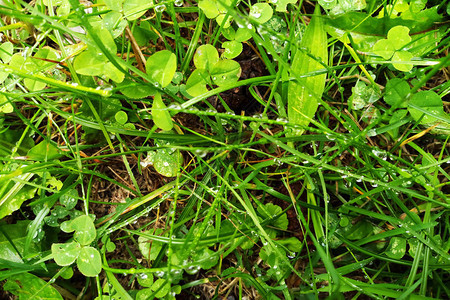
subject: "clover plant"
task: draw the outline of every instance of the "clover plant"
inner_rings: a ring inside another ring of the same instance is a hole
[[[98,275],[102,269],[102,265],[100,253],[96,248],[89,246],[96,238],[97,234],[94,223],[91,217],[86,215],[82,215],[72,220],[66,221],[61,224],[61,230],[68,233],[74,232],[73,241],[65,243],[54,243],[51,248],[53,258],[58,265],[63,266],[70,266],[76,261],[77,266],[81,273],[88,277],[90,277]]]
[[[413,56],[410,52],[402,49],[411,42],[411,38],[409,35],[409,28],[400,25],[390,29],[387,36],[387,39],[379,40],[374,46],[373,52],[378,55],[379,55],[385,59],[393,61],[393,66],[398,70],[406,72],[411,70],[413,66],[412,64],[405,64],[401,62],[410,62]]]
[[[187,80],[186,85],[186,91],[193,97],[206,93],[208,90],[207,86],[213,85],[221,86],[238,81],[241,73],[241,67],[236,61],[229,59],[219,59],[219,55],[217,49],[210,45],[202,45],[197,50],[193,59],[196,69],[191,74]]]

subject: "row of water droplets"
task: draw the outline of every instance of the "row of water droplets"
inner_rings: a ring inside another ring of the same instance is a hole
[[[165,11],[166,9],[166,4],[162,3],[157,5],[154,8],[155,11],[161,13]],[[175,6],[179,7],[183,6],[184,2],[183,0],[176,0],[173,2]]]

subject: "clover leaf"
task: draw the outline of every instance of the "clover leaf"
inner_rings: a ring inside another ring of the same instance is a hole
[[[77,258],[77,266],[81,273],[88,277],[94,277],[100,273],[102,267],[100,254],[97,249],[87,246],[89,247],[82,247],[79,254]]]
[[[58,244],[54,244],[51,246],[51,250],[55,261],[58,265],[63,266],[68,266],[72,264],[76,260],[79,255],[81,247],[79,243],[75,242],[70,242],[72,243]]]
[[[61,226],[61,230],[65,232],[71,232],[75,230],[74,239],[82,245],[87,245],[91,243],[95,240],[96,234],[96,230],[92,218],[86,215],[82,215],[72,220],[64,222]]]
[[[53,244],[51,247],[53,257],[56,263],[61,266],[68,266],[76,261],[78,268],[83,275],[90,277],[98,275],[102,269],[101,256],[97,249],[87,246],[95,240],[97,233],[92,218],[87,215],[82,215],[72,220],[61,223],[61,229],[65,232],[70,232],[75,231],[74,236],[74,241],[61,244]]]
[[[270,5],[266,3],[255,3],[250,9],[249,15],[250,19],[260,24],[262,24],[266,22],[272,17],[273,13],[273,11]]]
[[[391,59],[395,68],[401,71],[407,72],[411,70],[413,66],[412,64],[404,63],[411,61],[412,57],[413,57],[411,53],[402,49],[406,45],[411,42],[411,38],[409,35],[409,28],[404,26],[399,25],[394,27],[390,29],[387,35],[387,39],[383,39],[376,42],[373,49],[373,52],[387,60]]]
[[[270,2],[276,5],[276,11],[279,12],[286,12],[288,3],[289,4],[294,4],[298,1],[296,0],[270,0]]]
[[[219,25],[223,25],[224,28],[228,28],[231,24],[232,18],[231,16],[227,15],[227,10],[230,5],[231,7],[232,1],[230,0],[201,0],[198,2],[198,6],[209,19],[216,19],[216,21]],[[225,19],[226,15],[228,17]]]
[[[213,66],[214,67],[210,70],[213,81],[216,85],[221,86],[231,82],[235,82],[239,79],[241,72],[241,68],[238,62],[231,60],[221,60]]]
[[[405,238],[397,237],[393,237],[390,241],[388,248],[384,252],[388,257],[396,259],[400,259],[405,255],[406,251],[406,240]]]
[[[385,88],[385,92],[384,99],[386,103],[392,106],[406,107],[406,100],[405,102],[406,97],[410,91],[410,86],[405,80],[397,78],[392,78],[394,79],[389,80]]]
[[[228,59],[232,59],[236,57],[242,52],[243,48],[243,44],[234,40],[232,41],[228,41],[223,43],[222,46],[226,50],[223,52],[223,56]]]
[[[198,96],[207,92],[208,92],[207,85],[212,83],[211,82],[210,77],[206,70],[202,69],[195,69],[191,74],[188,79],[186,83],[186,90],[188,94],[194,97]]]
[[[438,121],[437,117],[442,116],[440,117],[448,118],[446,114],[443,109],[443,103],[439,95],[432,91],[421,91],[413,95],[409,103],[419,108],[408,106],[408,110],[415,121],[420,121],[421,124],[430,124],[434,123]],[[425,114],[424,112],[430,113],[434,115]]]
[[[203,45],[198,48],[193,59],[197,69],[192,72],[186,83],[186,90],[189,95],[195,97],[207,92],[208,91],[207,86],[213,83],[216,85],[221,86],[238,80],[241,73],[241,68],[238,62],[230,59],[219,59],[219,55],[217,49],[210,45]],[[233,45],[237,48],[235,52],[224,53],[224,58],[229,55],[234,56],[238,51],[239,46],[235,42]],[[230,45],[225,42],[224,43],[225,46]]]
[[[150,56],[146,63],[146,68],[147,74],[163,88],[170,84],[175,74],[177,65],[177,60],[175,54],[168,50],[161,50]]]
[[[161,94],[160,93],[156,93],[155,97],[154,95],[154,100],[152,108],[152,115],[155,125],[163,130],[168,131],[172,129],[173,125],[170,114],[167,109],[166,106],[162,100]]]
[[[193,59],[194,61],[194,65],[195,65],[197,69],[201,69],[210,70],[219,60],[219,55],[217,50],[214,46],[207,44],[199,47],[198,47]]]

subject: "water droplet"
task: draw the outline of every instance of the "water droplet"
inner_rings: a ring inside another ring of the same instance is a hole
[[[175,0],[174,3],[174,5],[179,7],[183,5],[183,0]]]
[[[250,17],[255,18],[257,19],[261,17],[261,11],[259,7],[255,6],[253,6],[250,11]]]
[[[155,11],[160,13],[164,11],[166,8],[167,7],[163,4],[155,6]]]

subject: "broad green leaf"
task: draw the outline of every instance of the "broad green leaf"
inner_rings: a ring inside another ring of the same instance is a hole
[[[221,60],[215,64],[212,68],[210,72],[211,73],[211,77],[214,83],[219,86],[227,84],[238,81],[241,73],[241,68],[239,63],[233,60]]]
[[[144,288],[146,289],[139,290],[136,295],[136,300],[144,300],[151,299],[151,295],[155,292],[150,288]]]
[[[47,71],[54,68],[55,64],[52,62],[48,62],[40,59],[57,60],[57,56],[54,50],[48,47],[45,47],[38,50],[34,56],[26,58],[24,65],[24,68],[31,73],[38,73],[39,75],[43,75],[40,71]],[[30,91],[38,91],[42,90],[46,87],[46,83],[39,81],[34,80],[30,78],[25,78],[24,81],[25,87]]]
[[[146,70],[148,75],[154,80],[160,84],[163,88],[170,84],[173,78],[176,71],[177,64],[177,60],[175,54],[174,54],[168,50],[162,50],[150,56],[146,63]]]
[[[227,39],[231,41],[235,39],[236,33],[235,29],[233,27],[230,27],[222,29],[222,35]]]
[[[68,279],[72,278],[74,273],[72,268],[70,267],[66,268],[65,269],[61,274],[61,277],[64,279]]]
[[[101,272],[102,268],[101,256],[97,249],[90,247],[82,247],[80,251],[79,255],[77,259],[77,264],[78,268],[82,274],[88,277],[95,277]]]
[[[163,246],[163,243],[156,241],[150,239],[144,236],[140,236],[138,239],[138,246],[140,251],[145,259],[147,259],[151,261],[157,258],[158,255]],[[157,228],[157,229],[145,232],[146,233],[153,235],[159,235],[164,231],[161,229]]]
[[[374,45],[373,50],[374,53],[382,57],[387,60],[391,58],[395,51],[396,50],[391,42],[392,41],[390,41],[386,39],[381,39],[383,40],[380,40]]]
[[[373,232],[373,227],[369,222],[362,220],[351,226],[347,227],[344,228],[345,237],[351,240],[358,240],[368,236]]]
[[[127,24],[126,20],[122,19],[122,14],[116,11],[112,11],[102,16],[104,17],[103,18],[103,22],[105,27],[109,30],[113,37],[114,38],[116,38],[121,35]]]
[[[404,80],[397,78],[393,78],[386,83],[384,99],[386,103],[392,106],[401,107],[406,107],[406,97],[410,91],[410,87],[408,83]]]
[[[7,156],[11,155],[11,151],[13,148],[17,149],[17,154],[25,156],[29,149],[34,146],[34,140],[29,137],[22,138],[23,130],[15,130],[11,128],[7,130],[0,131],[0,156]],[[19,144],[20,139],[23,141]]]
[[[224,13],[220,13],[216,18],[217,25],[218,24],[222,26],[223,23],[223,28],[227,28],[230,27],[231,23],[232,19],[233,20],[231,16],[229,14],[226,20],[225,19],[226,14]]]
[[[410,239],[408,239],[409,248],[408,252],[411,256],[411,257],[415,258],[415,257],[417,253],[418,247],[419,249],[419,244],[421,243],[418,239],[412,238]]]
[[[206,248],[201,248],[196,250],[195,253],[196,254],[192,256],[192,263],[197,265],[203,269],[206,270],[213,268],[218,263],[219,257],[216,253],[208,248],[204,247]],[[189,272],[189,269],[185,271]]]
[[[8,72],[0,71],[0,84],[2,84],[6,79],[9,75],[10,73]]]
[[[12,105],[8,100],[6,96],[2,94],[0,94],[0,113],[11,113],[14,111],[14,107]]]
[[[405,72],[409,72],[413,68],[413,64],[401,63],[394,63],[397,62],[410,62],[413,57],[413,56],[410,52],[404,51],[398,51],[394,53],[393,58],[392,56],[393,65],[397,70]]]
[[[436,115],[437,116],[446,116],[446,115],[443,109],[443,103],[440,97],[435,92],[431,91],[420,91],[412,96],[411,100],[410,100],[409,104],[413,104],[417,106],[426,111]],[[425,114],[419,110],[408,105],[408,110],[413,118],[417,121],[421,118],[421,124],[428,124],[435,123],[438,119],[433,116]]]
[[[143,46],[147,45],[152,42],[157,42],[155,41],[159,38],[158,36],[152,29],[149,22],[147,21],[141,20],[139,26],[136,25],[132,30],[133,35],[135,39],[139,46]]]
[[[155,154],[153,164],[156,171],[162,175],[166,177],[175,177],[179,168],[179,161],[177,161],[177,154],[167,154],[159,151]]]
[[[0,219],[2,219],[6,216],[9,215],[20,208],[23,202],[32,198],[33,198],[37,190],[37,188],[25,185],[31,178],[33,174],[25,174],[15,177],[21,181],[15,182],[11,182],[8,189],[6,194],[0,196]]]
[[[56,12],[58,16],[66,16],[70,13],[71,9],[71,4],[70,6],[69,0],[62,0],[61,3],[61,5],[57,8]]]
[[[411,37],[409,35],[409,28],[405,26],[396,26],[392,28],[391,28],[388,33],[387,38],[396,50],[399,50],[411,41]]]
[[[14,48],[13,44],[10,42],[9,41],[2,43],[0,46],[0,58],[3,62],[4,63],[9,63],[12,57]]]
[[[94,224],[90,216],[85,215],[81,215],[73,220],[64,222],[64,227],[62,224],[61,229],[66,232],[71,232],[75,230],[74,239],[82,245],[88,245],[94,241],[96,236],[96,230]]]
[[[276,11],[279,12],[286,12],[288,3],[289,4],[294,4],[298,1],[296,0],[270,0],[270,2],[276,5]]]
[[[211,70],[214,65],[219,61],[219,55],[217,50],[214,46],[207,44],[206,45],[202,45],[198,47],[195,54],[193,59],[194,61],[194,65],[195,65],[197,69]]]
[[[144,14],[146,13],[146,12],[149,8],[154,6],[154,1],[152,0],[145,1],[139,0],[125,0],[123,4],[123,12],[125,17],[130,21],[138,19]]]
[[[152,109],[152,115],[155,125],[163,130],[168,131],[172,129],[173,125],[170,114],[167,109],[166,105],[163,103],[162,98],[160,93],[156,93],[154,97],[154,99]]]
[[[217,6],[216,1],[212,0],[201,0],[198,2],[198,6],[203,12],[207,18],[212,19],[216,18],[219,14],[219,10]]]
[[[30,91],[38,91],[42,90],[47,86],[45,82],[39,81],[34,80],[29,78],[25,78],[24,80],[24,84],[26,88]],[[42,73],[37,73],[40,75],[42,75]]]
[[[120,87],[120,92],[121,92],[126,96],[129,98],[134,99],[140,99],[145,98],[149,96],[155,95],[156,91],[156,90],[153,86],[143,84],[139,84],[128,79],[124,79],[119,87]]]
[[[321,6],[322,7],[325,9],[331,9],[335,7],[338,3],[338,0],[318,0],[318,2]]]
[[[268,218],[271,219],[279,215],[282,211],[281,207],[277,205],[270,203],[268,203],[263,206],[258,206],[257,210],[264,218]],[[288,226],[288,222],[287,215],[284,213],[277,219],[271,224],[278,229],[286,230]]]
[[[392,237],[388,246],[384,253],[389,257],[392,258],[396,259],[400,259],[405,255],[406,251],[406,240],[405,238],[397,237]]]
[[[222,44],[222,47],[225,48],[225,51],[223,52],[223,56],[228,59],[232,59],[236,57],[242,52],[243,48],[243,47],[242,43],[235,41],[227,41]]]
[[[56,289],[45,281],[38,277],[29,273],[19,273],[21,274],[16,274],[9,278],[3,286],[3,290],[9,292],[19,298],[16,299],[21,300],[37,299],[44,300],[63,300],[63,298]]]
[[[104,66],[103,72],[105,77],[112,79],[114,82],[119,83],[123,81],[125,76],[125,74],[115,67],[111,62],[107,62]]]
[[[151,290],[156,291],[158,291],[155,296],[158,298],[161,298],[168,294],[170,290],[170,283],[166,280],[168,279],[158,278],[154,283],[151,288]]]
[[[74,61],[74,67],[77,73],[82,75],[97,76],[102,76],[104,73],[104,65],[108,62],[104,56],[99,56],[97,51],[93,50],[88,50],[83,52],[76,57]]]
[[[103,1],[108,8],[114,11],[118,11],[122,10],[122,7],[124,0],[103,0]],[[130,2],[134,2],[132,1],[127,1]]]
[[[128,121],[128,117],[127,113],[123,111],[120,111],[115,114],[115,118],[116,122],[122,125],[123,125]]]
[[[256,3],[250,8],[249,17],[252,20],[260,24],[262,24],[266,22],[272,17],[273,13],[272,7],[267,3]]]
[[[282,245],[286,247],[287,249],[291,251],[296,252],[300,251],[302,248],[302,243],[295,237],[288,237],[290,238],[282,239],[278,240],[277,242]]]
[[[23,254],[25,247],[25,243],[27,235],[27,229],[31,221],[17,221],[17,224],[4,224],[0,226],[0,258],[6,261],[13,262],[22,263],[21,255]],[[29,254],[34,254],[40,252],[40,244],[31,243],[31,248],[27,250]],[[11,242],[14,244],[12,246]]]
[[[25,63],[26,59],[27,58],[23,57],[22,53],[15,53],[11,58],[9,65],[16,68],[21,69],[21,70],[25,68]]]
[[[248,40],[252,37],[252,32],[255,31],[246,27],[239,27],[236,32],[235,37],[234,39],[238,42],[244,42]]]
[[[306,29],[302,39],[293,59],[291,70],[294,77],[297,77],[297,81],[290,81],[288,85],[288,117],[291,124],[307,126],[310,122],[308,118],[313,118],[318,108],[318,101],[322,96],[325,86],[326,74],[298,78],[299,75],[303,75],[307,73],[319,70],[325,68],[321,63],[328,63],[327,38],[322,17],[320,15],[320,7],[318,4],[315,9],[315,13]],[[292,133],[296,135],[303,133],[303,129]],[[306,52],[308,52],[320,61],[309,56]]]
[[[117,47],[113,37],[108,29],[104,26],[103,22],[97,22],[93,28],[93,29],[95,33],[109,53],[113,55],[116,55],[117,51]],[[98,47],[92,37],[88,36],[88,48],[92,48],[90,49],[93,50],[97,51],[96,56],[104,56],[104,55]]]
[[[154,281],[154,277],[152,273],[144,273],[137,275],[137,280],[140,285],[144,287],[150,287],[152,286]]]
[[[186,83],[186,91],[190,96],[195,97],[205,93],[208,92],[207,85],[208,84],[210,84],[210,77],[207,71],[203,69],[195,69],[191,74],[188,79]]]
[[[81,248],[79,243],[75,242],[70,242],[72,243],[54,244],[51,247],[52,255],[56,263],[60,266],[68,266],[75,262],[75,261],[78,257],[80,253]]]
[[[47,60],[57,61],[58,59],[58,55],[55,50],[49,47],[44,47],[40,49],[36,52],[36,53],[31,60],[36,66],[36,68],[40,71],[47,71],[52,69],[56,66],[54,62],[46,61]]]
[[[66,207],[67,210],[69,210],[73,209],[76,205],[78,201],[78,192],[74,189],[72,189],[68,191],[59,198],[59,202]]]
[[[30,160],[37,160],[35,161],[44,160],[50,160],[58,158],[62,156],[62,155],[59,149],[51,143],[47,141],[42,141],[28,151],[27,155]]]

